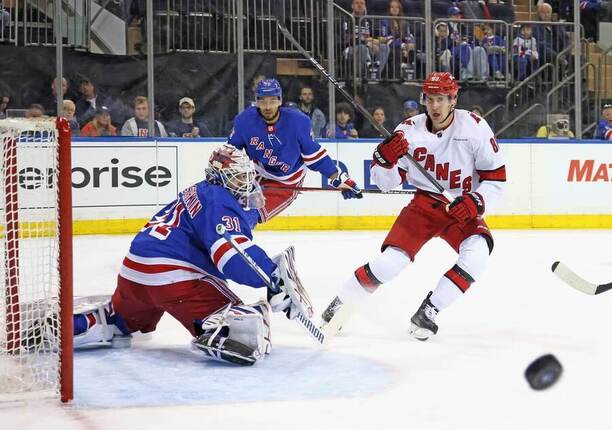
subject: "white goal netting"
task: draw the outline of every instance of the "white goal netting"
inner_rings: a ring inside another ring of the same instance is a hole
[[[16,119],[0,120],[0,140],[3,158],[0,180],[0,315],[0,398],[14,398],[16,394],[58,394],[60,386],[59,305],[60,288],[59,265],[58,153],[59,141],[55,118],[43,119]]]

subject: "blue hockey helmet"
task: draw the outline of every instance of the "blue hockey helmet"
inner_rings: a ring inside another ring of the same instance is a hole
[[[255,95],[257,99],[268,96],[277,97],[282,101],[282,88],[279,82],[275,79],[264,79],[258,83],[255,90]]]

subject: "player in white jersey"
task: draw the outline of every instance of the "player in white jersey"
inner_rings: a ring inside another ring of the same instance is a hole
[[[504,192],[506,177],[504,161],[492,131],[484,119],[469,111],[456,109],[458,86],[451,74],[434,72],[425,80],[422,91],[422,100],[427,112],[405,120],[396,127],[394,134],[379,144],[374,152],[370,176],[381,190],[388,191],[408,180],[418,189],[415,196],[399,215],[382,245],[381,252],[364,265],[358,268],[323,313],[322,318],[329,331],[338,330],[345,321],[352,307],[377,289],[382,283],[389,282],[403,269],[412,263],[421,247],[433,237],[443,238],[458,254],[457,262],[441,277],[433,291],[429,293],[411,320],[411,334],[419,340],[426,340],[438,330],[435,320],[438,313],[459,298],[483,272],[493,245],[492,235],[481,215],[495,205]],[[449,203],[404,155],[408,153],[428,171],[455,199]]]

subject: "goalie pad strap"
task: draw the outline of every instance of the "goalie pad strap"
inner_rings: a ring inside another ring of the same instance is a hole
[[[375,291],[382,282],[376,278],[376,277],[372,272],[369,266],[369,262],[363,266],[359,267],[355,272],[355,275],[360,285],[366,290],[371,293]]]
[[[454,265],[450,270],[446,272],[444,276],[452,282],[463,292],[467,290],[474,281],[474,279],[464,270],[457,265]]]

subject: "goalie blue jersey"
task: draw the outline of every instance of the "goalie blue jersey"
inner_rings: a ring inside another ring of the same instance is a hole
[[[257,172],[263,177],[286,184],[297,184],[306,176],[306,167],[319,172],[328,177],[337,172],[336,165],[327,154],[326,150],[313,140],[310,119],[300,111],[292,108],[281,107],[278,121],[272,125],[267,124],[255,106],[251,106],[235,117],[233,129],[228,139],[228,143],[240,149],[244,149],[250,158],[254,161]]]
[[[248,266],[226,240],[216,232],[217,225],[222,224],[227,231],[270,277],[276,266],[263,250],[252,242],[252,234],[249,222],[249,212],[242,208],[233,195],[223,187],[202,181],[182,191],[176,200],[163,208],[146,224],[133,240],[120,272],[121,276],[131,281],[148,286],[159,286],[197,279],[204,279],[213,283],[219,287],[227,288],[226,280],[230,279],[238,283],[254,287],[266,286],[258,275]]]

